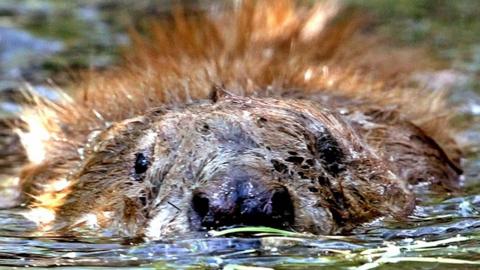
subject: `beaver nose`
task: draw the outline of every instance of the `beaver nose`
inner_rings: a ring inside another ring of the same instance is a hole
[[[255,188],[252,184],[246,185],[238,185],[234,188],[228,188],[222,191],[208,193],[203,190],[198,189],[194,191],[192,199],[192,206],[194,218],[199,221],[201,229],[216,229],[234,226],[266,226],[278,228],[286,228],[293,224],[294,216],[294,208],[289,191],[284,186],[278,186],[266,189]]]

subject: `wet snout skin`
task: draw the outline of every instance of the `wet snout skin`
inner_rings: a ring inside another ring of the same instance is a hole
[[[250,173],[248,168],[235,168],[230,171],[218,181],[214,181],[203,188],[198,188],[193,191],[192,204],[192,211],[190,214],[190,221],[193,229],[199,230],[206,229],[220,229],[232,226],[267,226],[287,229],[294,223],[294,206],[289,192],[287,188],[279,183],[272,180],[267,180],[261,179],[261,175]]]

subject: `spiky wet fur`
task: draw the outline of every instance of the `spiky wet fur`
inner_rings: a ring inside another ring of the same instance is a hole
[[[355,31],[362,22],[358,15],[342,12],[338,2],[328,1],[309,8],[296,6],[292,1],[246,1],[239,7],[229,11],[213,14],[189,16],[178,10],[171,20],[157,22],[151,25],[147,37],[132,32],[133,45],[128,51],[125,63],[106,72],[85,75],[83,81],[75,88],[73,97],[64,96],[61,101],[52,102],[34,96],[35,105],[24,109],[20,117],[29,127],[27,131],[17,130],[29,158],[20,175],[25,193],[32,197],[31,207],[46,219],[37,218],[41,224],[49,224],[59,207],[63,205],[74,184],[69,179],[73,171],[80,165],[91,138],[99,131],[110,128],[112,123],[139,116],[156,107],[180,107],[195,100],[209,99],[213,88],[220,88],[232,95],[258,97],[319,99],[323,94],[343,97],[349,100],[362,100],[361,104],[373,104],[392,112],[395,119],[414,123],[429,137],[434,138],[452,160],[458,161],[458,152],[450,137],[450,130],[436,123],[445,123],[451,114],[447,108],[442,94],[416,89],[410,81],[410,75],[416,71],[435,67],[421,49],[398,48],[382,38]]]

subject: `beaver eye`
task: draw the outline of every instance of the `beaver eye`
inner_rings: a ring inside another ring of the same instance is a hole
[[[143,153],[136,154],[135,168],[134,166],[135,172],[137,174],[141,174],[146,172],[150,164],[150,163]]]

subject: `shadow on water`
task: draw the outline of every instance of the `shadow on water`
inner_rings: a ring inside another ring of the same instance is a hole
[[[446,26],[427,16],[438,16],[421,9],[429,6],[427,1],[402,1],[406,6],[386,5],[392,1],[370,1],[367,7],[389,16],[398,16],[387,30],[402,28],[400,38],[402,42],[413,43],[432,38],[439,57],[451,63],[449,68],[439,72],[421,75],[426,82],[447,82],[454,90],[450,100],[459,105],[459,114],[455,123],[464,128],[457,139],[466,149],[464,193],[455,195],[429,194],[420,187],[420,204],[413,215],[401,222],[378,220],[359,228],[350,236],[323,237],[274,235],[251,237],[198,237],[142,243],[133,239],[46,237],[33,236],[34,225],[21,216],[22,209],[0,210],[0,265],[48,267],[52,266],[91,267],[121,267],[191,269],[246,269],[245,265],[281,269],[296,269],[329,267],[342,269],[350,267],[389,269],[431,267],[438,269],[457,268],[478,269],[480,259],[480,87],[477,81],[480,75],[480,44],[479,40],[461,39],[461,46],[450,40],[454,38],[455,26]],[[118,44],[125,44],[128,40],[122,31],[125,8],[112,1],[85,1],[81,4],[67,1],[24,1],[5,0],[0,2],[0,117],[14,113],[19,109],[10,96],[27,81],[33,84],[35,90],[53,99],[47,78],[53,77],[61,82],[65,75],[58,71],[88,68],[102,68],[114,63]],[[145,0],[128,6],[131,12],[155,14],[155,5]],[[474,1],[457,1],[467,7],[475,5]],[[473,20],[471,32],[480,30]],[[464,29],[466,22],[462,19],[457,27]],[[401,27],[409,24],[413,25],[410,32]],[[460,18],[471,16],[472,10]],[[386,18],[378,17],[379,25]]]

